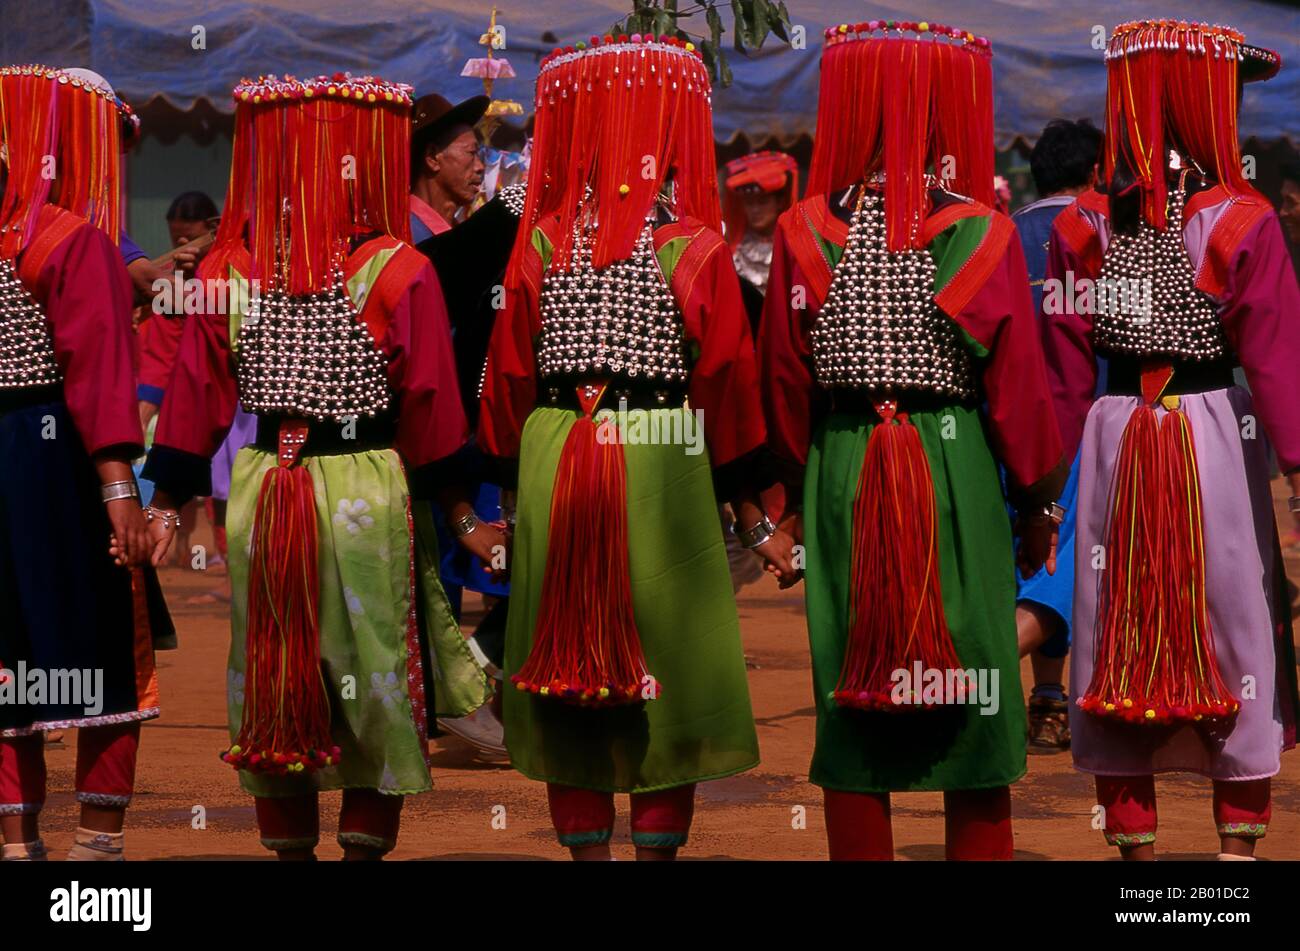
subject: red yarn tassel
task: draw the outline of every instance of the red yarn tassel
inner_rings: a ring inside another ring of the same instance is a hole
[[[1205,564],[1201,496],[1191,429],[1185,413],[1173,408],[1159,421],[1152,405],[1141,405],[1134,412],[1125,429],[1116,465],[1114,496],[1106,533],[1107,564],[1101,586],[1096,664],[1089,687],[1077,704],[1088,712],[1136,723],[1163,724],[1233,716],[1241,707],[1223,682],[1216,660],[1205,589]]]
[[[904,703],[894,701],[895,671],[904,670],[910,676],[918,662],[924,670],[962,670],[948,629],[940,592],[936,504],[931,473],[918,431],[892,400],[876,406],[882,421],[873,429],[867,445],[856,494],[853,517],[852,586],[848,642],[844,663],[834,698],[839,705],[861,709],[895,711],[926,707],[915,686]]]
[[[311,771],[338,763],[340,751],[331,741],[329,701],[321,673],[316,513],[312,477],[305,468],[292,465],[304,426],[294,429],[286,424],[281,431],[280,465],[267,470],[260,490],[252,532],[247,620],[245,699],[241,729],[235,742],[221,758],[237,769],[280,775]]]
[[[527,661],[511,679],[519,690],[587,706],[608,706],[658,697],[658,684],[648,675],[632,608],[629,568],[625,458],[613,420],[596,423],[591,414],[605,388],[578,387],[584,414],[570,430],[558,464],[551,507],[546,567],[533,645]]]

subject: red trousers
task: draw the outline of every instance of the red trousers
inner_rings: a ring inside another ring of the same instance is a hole
[[[337,840],[342,845],[360,845],[387,853],[393,849],[397,840],[404,797],[383,794],[371,789],[350,788],[343,790]],[[314,792],[301,795],[279,798],[255,797],[256,814],[262,845],[271,850],[314,848],[319,843],[320,831],[318,794]]]
[[[993,789],[948,791],[944,793],[946,858],[951,861],[976,860],[1011,860],[1013,851],[1009,787],[998,787]],[[889,793],[858,793],[824,789],[824,807],[830,856],[832,861],[889,861],[894,859],[890,800]]]
[[[1155,842],[1157,826],[1157,812],[1154,776],[1147,775],[1123,777],[1095,776],[1098,803],[1104,811],[1105,834],[1109,845],[1131,846]],[[1219,836],[1260,838],[1265,835],[1271,814],[1271,792],[1270,779],[1213,782],[1213,812]]]
[[[134,722],[78,729],[75,785],[77,800],[84,804],[125,809],[132,797],[141,723]],[[46,800],[45,738],[42,732],[23,736],[0,739],[0,815],[39,814]]]
[[[549,783],[547,789],[551,817],[561,845],[570,848],[604,844],[610,842],[615,818],[614,794]],[[632,843],[641,848],[678,848],[686,843],[693,816],[695,785],[690,784],[658,791],[630,794]]]

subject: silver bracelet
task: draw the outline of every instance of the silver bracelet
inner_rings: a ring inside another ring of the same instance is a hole
[[[755,549],[770,540],[775,535],[777,528],[765,513],[756,524],[748,529],[738,529],[738,522],[734,532],[744,548],[751,550]]]
[[[147,524],[159,519],[163,523],[164,529],[170,531],[175,529],[179,526],[181,518],[179,512],[174,510],[161,509],[149,504],[143,509]]]
[[[105,503],[121,499],[133,498],[140,499],[140,494],[138,486],[134,480],[123,480],[104,484],[101,488],[101,500]]]
[[[479,524],[479,520],[476,514],[472,511],[454,521],[451,525],[452,530],[457,537],[465,537],[475,531]]]

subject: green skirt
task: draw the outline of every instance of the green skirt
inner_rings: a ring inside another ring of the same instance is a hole
[[[954,406],[911,414],[929,462],[936,494],[942,603],[956,652],[965,669],[986,670],[989,686],[997,674],[997,713],[985,716],[975,705],[888,712],[867,712],[839,707],[831,697],[838,681],[846,648],[849,617],[854,500],[872,423],[857,415],[833,414],[821,425],[810,448],[805,487],[806,600],[818,725],[810,781],[825,788],[858,792],[979,789],[1007,785],[1024,775],[1026,730],[1014,614],[1015,587],[1009,522],[998,473],[978,410]]]
[[[505,737],[514,767],[532,779],[601,791],[641,793],[739,773],[758,764],[758,751],[735,605],[707,454],[688,455],[682,445],[627,445],[628,549],[633,609],[648,669],[663,690],[658,698],[631,706],[591,709],[508,689],[505,696]],[[556,408],[538,408],[528,418],[522,435],[511,595],[505,654],[507,676],[522,668],[531,650],[544,577],[553,483],[563,444],[579,413]],[[629,412],[629,421],[642,411],[662,416],[659,432],[668,431],[669,417],[677,413],[676,426],[692,425],[694,418],[679,408]]]
[[[491,695],[486,675],[475,660],[455,620],[437,574],[438,557],[434,528],[426,505],[411,505],[415,534],[416,626],[412,629],[412,537],[406,477],[396,451],[384,450],[338,455],[308,456],[302,461],[312,476],[316,500],[320,596],[318,605],[323,682],[331,705],[331,736],[342,752],[340,764],[317,772],[280,777],[239,772],[243,788],[255,796],[292,796],[316,789],[367,788],[400,795],[431,789],[426,757],[427,721],[437,715],[461,716],[474,710]],[[243,713],[250,541],[257,500],[265,471],[276,464],[276,455],[247,446],[238,453],[233,469],[227,519],[232,600],[232,638],[228,675],[228,710],[231,738],[238,734]]]

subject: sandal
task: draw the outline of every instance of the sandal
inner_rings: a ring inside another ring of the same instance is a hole
[[[1031,696],[1028,705],[1029,745],[1036,747],[1054,750],[1065,750],[1070,747],[1071,737],[1068,719],[1068,701],[1041,696]]]

